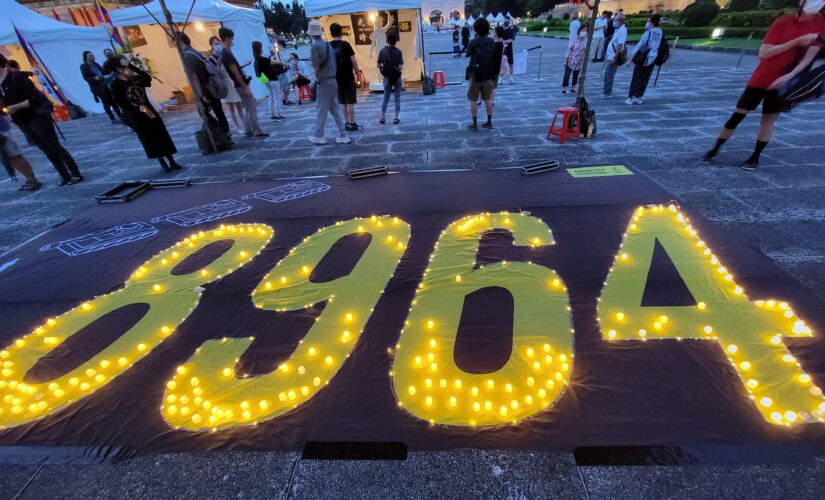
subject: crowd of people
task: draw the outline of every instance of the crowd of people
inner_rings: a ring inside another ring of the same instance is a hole
[[[366,83],[353,47],[343,39],[343,27],[332,23],[327,41],[321,24],[315,21],[309,23],[311,72],[295,51],[286,56],[286,43],[281,39],[267,53],[261,41],[252,42],[252,60],[242,63],[233,55],[234,32],[224,26],[209,41],[211,50],[204,54],[193,48],[189,36],[182,32],[176,34],[186,73],[203,118],[231,142],[233,132],[252,139],[269,137],[259,122],[256,99],[251,88],[252,78],[243,72],[251,63],[258,82],[266,88],[270,119],[276,122],[285,121],[284,107],[303,103],[308,93],[316,103],[316,122],[309,140],[316,145],[328,144],[324,131],[330,115],[337,131],[333,142],[346,145],[352,141],[348,134],[364,128],[356,121],[357,87]],[[799,13],[782,16],[772,24],[759,50],[760,63],[712,148],[704,155],[704,161],[712,161],[746,115],[762,104],[762,117],[754,151],[742,167],[752,171],[771,138],[778,114],[785,109],[779,90],[808,67],[825,44],[825,0],[800,0]],[[174,159],[177,149],[165,126],[159,105],[147,91],[154,79],[128,57],[106,49],[103,64],[98,63],[93,52],[83,52],[80,72],[96,102],[100,102],[112,123],[130,127],[143,147],[147,158],[156,159],[165,173],[184,168]],[[10,121],[17,125],[29,143],[43,152],[60,176],[59,186],[76,184],[85,180],[74,158],[60,143],[52,117],[53,105],[18,66],[0,53],[0,98],[4,107],[0,116],[0,159],[11,177],[22,176],[27,180],[20,190],[35,191],[42,186],[18,143],[9,136]],[[492,129],[496,90],[500,84],[513,81],[513,46],[517,29],[509,18],[494,29],[485,18],[479,18],[471,25],[452,28],[453,56],[468,58],[466,74],[471,122],[469,130]],[[616,70],[629,62],[633,69],[626,104],[640,105],[655,66],[665,63],[669,49],[658,14],[650,15],[638,44],[629,53],[625,15],[620,9],[615,15],[607,10],[593,23],[592,62],[604,62],[601,97],[612,98]],[[377,79],[382,82],[384,93],[378,122],[384,126],[390,101],[394,100],[393,124],[399,124],[404,80],[404,55],[398,47],[399,34],[394,28],[386,31],[386,43],[376,58]],[[592,55],[587,52],[588,30],[575,13],[570,23],[569,41],[563,59],[562,94],[576,93],[583,64]],[[478,112],[483,105],[487,118],[479,125]],[[228,107],[234,130],[230,126],[223,105]],[[295,91],[297,104],[290,99],[291,90]]]

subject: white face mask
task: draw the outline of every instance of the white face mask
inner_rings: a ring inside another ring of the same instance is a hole
[[[801,10],[806,14],[810,15],[815,14],[821,11],[825,5],[825,0],[806,0]]]
[[[218,53],[221,51],[222,47],[221,45],[216,43],[212,45],[213,52]]]
[[[653,26],[651,22],[649,21],[645,23],[645,29],[651,29]]]

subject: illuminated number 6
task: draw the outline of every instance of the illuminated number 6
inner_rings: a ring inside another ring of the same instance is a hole
[[[300,310],[324,301],[328,303],[294,353],[271,373],[255,377],[236,378],[235,363],[251,344],[253,338],[237,338],[206,341],[168,383],[161,415],[171,425],[194,430],[252,424],[288,412],[311,398],[335,376],[358,340],[375,304],[392,275],[406,247],[410,233],[409,225],[398,219],[372,217],[368,219],[356,219],[326,227],[296,247],[266,276],[253,293],[255,305],[264,309],[284,311]],[[369,239],[367,248],[350,273],[327,282],[314,282],[313,271],[338,240],[352,235]]]
[[[198,304],[200,296],[194,289],[236,269],[250,260],[261,251],[271,238],[272,229],[263,225],[237,225],[195,234],[147,261],[134,272],[123,288],[85,303],[47,322],[26,336],[17,339],[5,350],[0,351],[1,374],[0,381],[0,427],[15,426],[47,416],[96,391],[125,371],[173,332]],[[105,315],[130,306],[142,306],[143,312],[137,322],[99,353],[63,375],[48,381],[28,381],[29,371],[42,358],[54,350],[59,350],[64,342]],[[210,244],[231,248],[205,267],[187,259]]]
[[[572,370],[572,338],[565,285],[555,272],[542,266],[519,262],[497,263],[474,269],[479,240],[484,233],[498,228],[511,231],[517,245],[549,245],[554,243],[550,229],[539,219],[523,214],[496,213],[464,218],[450,225],[441,235],[401,336],[393,367],[393,383],[397,397],[404,408],[418,418],[441,424],[462,426],[503,424],[529,417],[548,407],[562,392]],[[469,294],[487,287],[505,287],[513,296],[514,307],[513,330],[513,349],[506,364],[495,373],[471,374],[459,369],[454,360],[455,343],[465,297]]]

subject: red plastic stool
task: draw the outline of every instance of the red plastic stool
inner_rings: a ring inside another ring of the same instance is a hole
[[[309,85],[304,85],[299,88],[299,101],[310,100],[311,100],[312,96],[311,93],[311,89]]]
[[[547,139],[550,139],[554,135],[560,137],[560,144],[565,144],[568,134],[575,134],[575,138],[580,141],[581,132],[580,127],[580,115],[578,109],[575,107],[559,107],[554,117],[547,135]],[[562,115],[562,123],[561,127],[555,127],[556,121],[560,114]],[[570,119],[575,116],[575,125],[571,131],[570,129]]]
[[[446,86],[445,78],[444,73],[443,71],[434,71],[433,74],[433,80],[436,88],[445,88]]]

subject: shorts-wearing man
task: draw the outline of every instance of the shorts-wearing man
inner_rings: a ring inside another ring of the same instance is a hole
[[[334,141],[339,144],[348,144],[352,141],[346,134],[345,121],[338,100],[338,87],[336,79],[337,72],[335,52],[332,46],[323,39],[323,31],[319,22],[313,21],[308,24],[307,32],[312,40],[311,53],[311,59],[317,82],[317,115],[314,133],[310,138],[311,142],[318,145],[327,144],[324,134],[327,116],[331,114],[337,126],[339,135]]]
[[[474,22],[474,29],[477,35],[470,43],[468,47],[467,56],[471,61],[468,69],[469,85],[467,95],[470,105],[472,123],[467,127],[471,130],[478,130],[478,122],[477,118],[479,98],[485,102],[487,115],[487,121],[481,127],[487,129],[492,129],[492,118],[493,108],[492,104],[493,80],[498,78],[498,74],[496,61],[501,61],[502,55],[502,48],[500,44],[497,48],[495,41],[489,36],[490,24],[485,18],[480,18]]]

